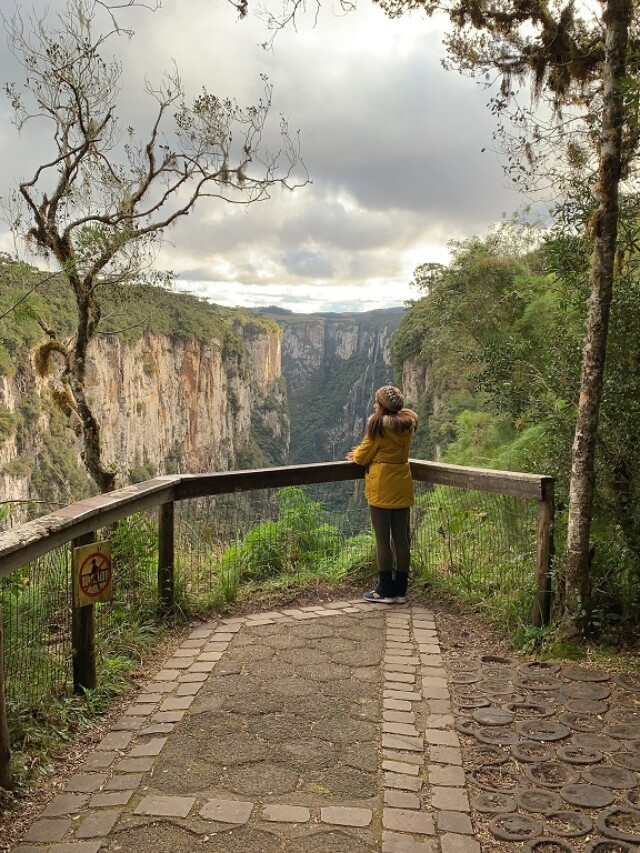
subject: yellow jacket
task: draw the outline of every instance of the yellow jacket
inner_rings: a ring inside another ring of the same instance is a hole
[[[367,434],[353,452],[353,461],[368,468],[365,474],[365,497],[370,505],[382,508],[405,508],[411,506],[414,502],[412,478],[408,461],[410,447],[417,420],[415,413],[405,409],[402,414],[411,414],[415,421],[414,429],[399,433],[394,432],[389,428],[385,428],[383,434],[372,439]]]

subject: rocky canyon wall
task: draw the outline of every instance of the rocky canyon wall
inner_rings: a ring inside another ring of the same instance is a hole
[[[343,458],[346,451],[363,436],[376,388],[383,384],[395,381],[391,360],[391,339],[401,320],[402,309],[385,310],[341,315],[273,315],[283,329],[282,370],[288,387],[291,422],[290,462],[305,463]]]
[[[289,444],[289,420],[281,368],[281,333],[277,327],[263,330],[237,323],[226,340],[197,341],[150,333],[133,342],[123,342],[115,336],[102,337],[91,345],[87,381],[94,409],[100,423],[104,460],[118,472],[120,482],[147,479],[161,473],[212,471],[286,462]],[[37,379],[31,366],[22,365],[11,378],[0,374],[0,403],[4,429],[0,437],[0,500],[43,500],[65,503],[92,489],[80,464],[80,443],[52,403],[47,381]]]

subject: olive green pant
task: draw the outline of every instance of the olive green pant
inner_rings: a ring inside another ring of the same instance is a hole
[[[396,594],[404,594],[406,590],[410,563],[410,508],[390,509],[370,506],[370,513],[376,544],[378,569],[382,583],[387,586],[395,567],[394,589]]]

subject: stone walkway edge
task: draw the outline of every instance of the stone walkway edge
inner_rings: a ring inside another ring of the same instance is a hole
[[[379,810],[319,803],[313,808],[275,803],[261,804],[239,799],[202,799],[195,796],[142,796],[132,814],[171,819],[191,817],[236,826],[252,821],[294,824],[316,823],[353,828],[381,825],[378,849],[385,853],[479,853],[480,845],[474,838],[460,744],[452,712],[450,695],[433,614],[425,607],[370,605],[357,600],[253,614],[242,618],[223,618],[195,628],[174,652],[151,682],[147,683],[86,760],[80,772],[67,781],[64,792],[54,797],[13,853],[95,853],[105,845],[128,804],[141,787],[167,741],[238,632],[245,626],[271,625],[348,615],[355,619],[384,608],[385,630],[380,731],[380,778],[381,806]]]

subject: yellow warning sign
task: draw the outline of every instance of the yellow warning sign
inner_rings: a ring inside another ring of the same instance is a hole
[[[112,581],[111,544],[108,540],[74,548],[73,554],[73,565],[75,600],[80,607],[99,602],[104,602],[112,600]]]

